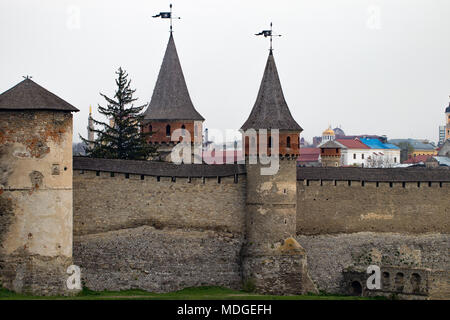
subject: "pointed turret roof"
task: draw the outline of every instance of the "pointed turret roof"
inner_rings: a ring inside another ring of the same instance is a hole
[[[272,49],[269,54],[264,73],[256,101],[248,119],[241,128],[243,131],[251,128],[256,129],[274,129],[296,131],[301,131],[303,130],[293,118],[284,97],[274,58],[272,51]]]
[[[50,92],[33,81],[29,78],[27,78],[0,95],[0,110],[53,110],[77,112],[79,110],[67,102]]]
[[[203,121],[204,119],[195,109],[190,98],[189,94],[179,59],[172,33],[171,33],[158,77],[151,100],[144,114],[145,120],[196,120]]]
[[[450,101],[449,104],[445,111],[446,113],[450,113]]]

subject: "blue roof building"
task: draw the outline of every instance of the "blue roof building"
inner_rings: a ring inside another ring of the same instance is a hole
[[[379,140],[374,138],[361,138],[360,141],[372,149],[400,149],[399,147],[389,143],[383,143]]]

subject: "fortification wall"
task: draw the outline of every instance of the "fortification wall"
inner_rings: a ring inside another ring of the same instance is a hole
[[[228,171],[208,171],[209,167],[197,166],[186,171],[176,167],[170,167],[163,171],[138,169],[150,175],[117,173],[125,170],[114,163],[114,167],[99,166],[110,171],[74,170],[74,263],[82,267],[82,276],[86,286],[95,290],[117,290],[137,288],[155,292],[166,292],[193,286],[218,285],[237,289],[241,287],[240,254],[244,235],[245,192],[246,184],[245,175],[238,175]],[[158,176],[159,173],[173,176]],[[125,166],[131,172],[132,166]],[[134,163],[139,167],[142,163]]]
[[[448,254],[448,250],[450,243],[450,235],[437,233],[408,235],[397,233],[386,233],[361,232],[357,233],[345,233],[329,235],[298,235],[297,240],[307,252],[309,273],[312,279],[319,289],[327,292],[344,294],[348,293],[347,288],[349,284],[344,282],[344,270],[361,269],[365,271],[368,266],[374,264],[380,266],[382,273],[386,268],[407,274],[406,270],[414,270],[414,272],[430,272],[433,277],[428,280],[427,286],[429,296],[437,298],[450,297],[449,277],[450,261]],[[389,270],[393,283],[395,274]],[[404,279],[406,286],[410,283],[411,279]],[[364,280],[369,276],[365,275]]]
[[[302,180],[297,182],[297,234],[312,235],[362,232],[391,232],[417,234],[433,232],[438,233],[450,233],[450,182],[427,181],[417,182],[392,182],[384,181],[380,182],[368,181],[336,180]]]
[[[240,253],[243,240],[242,236],[237,236],[231,233],[166,228],[158,229],[148,226],[140,227],[74,237],[74,263],[80,266],[82,271],[82,278],[86,286],[95,290],[120,290],[138,288],[154,292],[167,292],[195,286],[222,286],[237,289],[241,288]]]
[[[98,290],[113,290],[137,288],[153,291],[170,291],[196,285],[219,285],[235,288],[241,287],[247,181],[242,168],[236,165],[196,166],[171,166],[165,163],[78,159],[74,163],[74,262],[81,266],[83,279],[88,287]],[[335,293],[347,293],[344,272],[350,268],[379,264],[383,268],[399,268],[415,270],[408,273],[433,274],[435,278],[422,281],[433,282],[434,295],[448,297],[449,248],[449,193],[450,171],[438,169],[428,170],[367,170],[363,171],[330,169],[324,174],[323,168],[312,168],[317,171],[297,173],[297,240],[306,251],[308,272],[319,290]]]
[[[132,228],[140,226],[153,226],[158,229],[169,227],[173,228],[222,231],[237,234],[242,234],[244,230],[245,194],[245,176],[213,177],[204,178],[200,177],[163,177],[118,173],[103,172],[75,170],[73,179],[74,189],[74,235],[80,235]]]

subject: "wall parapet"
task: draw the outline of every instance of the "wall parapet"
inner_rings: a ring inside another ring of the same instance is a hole
[[[297,167],[297,180],[318,180],[341,181],[356,181],[379,182],[450,182],[450,168],[369,168],[347,167]]]
[[[246,174],[245,165],[235,164],[212,165],[202,164],[181,164],[179,165],[167,162],[130,160],[91,158],[77,156],[73,158],[73,169],[78,170],[97,171],[144,175],[150,176],[171,177],[225,177]]]

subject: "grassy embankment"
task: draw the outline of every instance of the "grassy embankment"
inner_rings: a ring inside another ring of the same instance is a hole
[[[380,297],[374,298],[322,294],[316,295],[299,295],[285,296],[263,295],[241,291],[237,291],[220,287],[198,287],[194,288],[187,288],[179,291],[167,293],[153,293],[140,290],[110,291],[105,291],[97,292],[85,288],[77,295],[68,297],[64,296],[55,296],[45,297],[19,294],[0,288],[0,300],[92,300],[221,300],[225,299],[234,300],[362,300],[385,299]]]

